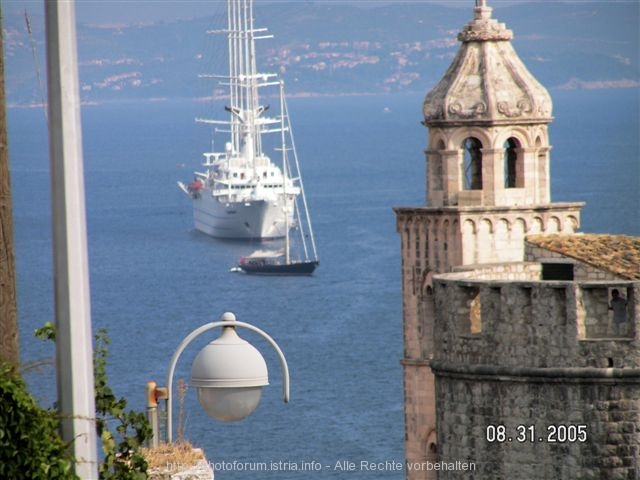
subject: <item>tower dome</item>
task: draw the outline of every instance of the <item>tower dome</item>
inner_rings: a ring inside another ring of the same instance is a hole
[[[425,124],[431,126],[474,124],[516,124],[549,123],[552,119],[552,101],[548,92],[529,72],[516,53],[511,43],[513,32],[491,17],[492,9],[486,5],[485,0],[477,0],[474,19],[466,25],[458,35],[458,39],[462,44],[454,60],[445,75],[425,99],[423,109]]]

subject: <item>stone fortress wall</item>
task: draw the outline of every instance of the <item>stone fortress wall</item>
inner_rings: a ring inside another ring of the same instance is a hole
[[[476,462],[478,478],[531,480],[557,478],[596,479],[636,479],[639,475],[637,460],[640,450],[640,360],[638,356],[640,323],[640,281],[576,279],[572,281],[542,281],[542,264],[533,261],[458,268],[454,273],[433,276],[433,292],[435,299],[434,355],[430,365],[436,376],[436,403],[447,407],[437,411],[439,458],[447,462]],[[607,299],[611,288],[618,288],[628,299],[629,328],[624,336],[613,336],[610,331],[592,328],[594,324],[608,326]],[[439,479],[456,478],[456,472],[439,472]]]

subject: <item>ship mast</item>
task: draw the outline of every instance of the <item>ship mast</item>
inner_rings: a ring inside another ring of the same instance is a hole
[[[228,28],[230,87],[230,104],[227,108],[230,113],[231,132],[234,151],[240,152],[243,158],[252,162],[257,157],[262,156],[262,148],[260,123],[258,119],[265,108],[259,105],[258,87],[255,42],[257,33],[266,29],[254,29],[253,0],[228,0]]]
[[[199,75],[203,78],[216,78],[224,80],[220,84],[229,87],[229,104],[225,108],[230,114],[230,119],[225,121],[202,118],[196,118],[197,122],[215,125],[224,125],[229,127],[232,156],[243,159],[245,163],[255,167],[255,159],[263,156],[261,135],[274,131],[264,127],[271,124],[277,123],[277,119],[272,119],[261,117],[268,107],[259,104],[258,88],[264,86],[277,85],[277,82],[268,80],[278,75],[271,73],[257,73],[255,41],[273,37],[269,35],[255,35],[267,31],[267,28],[255,28],[253,18],[253,0],[228,0],[228,29],[221,31],[214,30],[207,33],[225,33],[227,37],[229,75]]]
[[[289,167],[287,161],[286,133],[285,124],[284,84],[284,83],[281,79],[280,84],[280,111],[281,127],[282,159],[283,170],[282,174],[283,180],[283,206],[285,221],[285,263],[289,265],[290,261],[289,215],[288,213],[287,184],[287,180],[289,177]],[[295,203],[292,201],[292,208],[295,208]]]
[[[258,102],[259,100],[258,94],[256,57],[255,44],[253,9],[253,0],[245,0],[245,21],[247,25],[247,45],[249,57],[249,70],[246,72],[249,83],[249,103],[251,136],[254,144],[254,155],[262,155],[262,145],[260,132],[258,131],[257,118],[262,111]]]

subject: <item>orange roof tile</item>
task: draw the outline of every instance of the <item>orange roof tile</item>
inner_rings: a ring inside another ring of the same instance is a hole
[[[578,234],[572,235],[552,234],[527,235],[526,242],[575,259],[630,280],[640,280],[640,237],[635,237],[623,235],[599,234]]]

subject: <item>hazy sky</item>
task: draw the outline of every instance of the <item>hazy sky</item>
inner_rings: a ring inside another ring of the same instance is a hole
[[[216,3],[226,3],[227,0],[75,0],[77,21],[84,23],[135,23],[164,20],[169,21],[175,19],[209,15],[219,7]],[[316,3],[375,5],[389,5],[395,3],[418,3],[426,5],[437,4],[455,7],[472,8],[476,0],[311,0]],[[23,12],[26,8],[30,14],[43,13],[44,0],[0,0],[3,11],[14,11]],[[487,4],[496,8],[521,3],[536,3],[555,2],[560,0],[487,0]],[[281,8],[288,3],[301,3],[310,0],[255,0],[262,4],[278,4]],[[566,2],[591,3],[599,0],[561,0]],[[618,3],[634,3],[640,0],[609,0]]]
[[[135,23],[148,21],[169,20],[180,18],[190,18],[195,16],[206,15],[215,9],[214,3],[226,3],[226,0],[76,0],[76,17],[79,22],[88,23]],[[44,0],[2,0],[3,9],[24,11],[25,7],[31,14],[42,13]],[[458,7],[470,7],[474,6],[474,0],[410,0],[402,3],[435,3]],[[365,5],[386,5],[398,2],[388,0],[315,0],[316,2],[340,4],[351,3],[359,3]],[[488,0],[487,4],[497,6],[525,2],[531,0]],[[284,4],[293,2],[300,3],[306,0],[258,0],[262,3]]]

